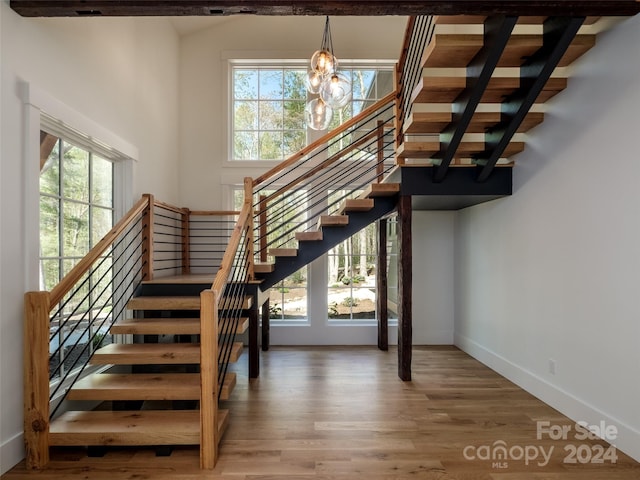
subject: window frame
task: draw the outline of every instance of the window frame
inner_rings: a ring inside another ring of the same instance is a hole
[[[263,159],[247,160],[233,158],[234,150],[234,84],[233,79],[234,69],[239,68],[251,69],[288,68],[296,69],[301,68],[305,70],[308,68],[308,59],[293,58],[289,59],[271,59],[240,58],[234,55],[227,57],[225,78],[226,84],[223,89],[223,105],[226,105],[227,121],[224,126],[225,158],[223,162],[223,167],[237,167],[244,168],[265,167],[270,168],[286,159],[268,160]],[[368,69],[389,71],[391,75],[391,82],[393,82],[393,71],[395,67],[395,60],[377,60],[373,59],[363,60],[341,59],[340,68],[347,70],[364,70]],[[306,132],[307,144],[325,134],[330,130],[318,132],[307,128]],[[307,93],[307,101],[317,96]],[[376,84],[376,96],[379,97],[378,88]]]

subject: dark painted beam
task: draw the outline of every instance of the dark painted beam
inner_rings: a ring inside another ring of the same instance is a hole
[[[484,137],[488,147],[486,151],[475,160],[479,167],[478,181],[483,182],[488,179],[496,164],[540,93],[577,33],[584,21],[584,17],[551,17],[545,21],[544,26],[543,46],[521,68],[521,87],[513,96],[502,104],[502,122]]]
[[[456,196],[507,196],[512,194],[512,168],[506,167],[496,168],[493,174],[483,183],[477,182],[477,173],[474,167],[452,167],[442,182],[435,182],[433,173],[434,167],[424,167],[412,166],[401,169],[401,177],[400,182],[402,195],[414,195],[451,197]]]
[[[437,183],[443,180],[447,172],[457,150],[487,87],[495,69],[510,38],[518,19],[514,16],[491,16],[484,23],[484,42],[483,46],[467,67],[467,86],[454,102],[452,106],[452,122],[443,131],[440,135],[441,151],[432,157],[437,166],[434,171],[434,179]]]
[[[633,0],[466,0],[217,0],[10,0],[11,8],[21,15],[31,17],[130,16],[212,16],[246,14],[267,15],[415,15],[492,15],[577,16],[602,15],[606,16],[633,15],[640,11],[640,2]]]
[[[398,202],[399,263],[398,268],[398,375],[402,381],[411,381],[412,341],[412,218],[411,196],[401,195]]]
[[[377,231],[378,253],[376,265],[376,314],[378,325],[378,348],[383,351],[388,351],[388,292],[387,261],[388,257],[387,252],[387,220],[383,218],[377,222]]]

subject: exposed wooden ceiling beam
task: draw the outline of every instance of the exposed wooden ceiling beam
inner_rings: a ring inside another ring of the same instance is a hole
[[[268,15],[365,15],[369,16],[390,15],[494,15],[498,14],[522,16],[538,15],[573,16],[599,15],[604,16],[633,15],[640,12],[640,1],[632,0],[444,0],[216,0],[29,0],[10,0],[11,8],[22,16],[31,17],[125,16],[211,16],[245,14]]]

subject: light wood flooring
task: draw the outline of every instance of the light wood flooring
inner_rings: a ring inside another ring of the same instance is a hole
[[[436,480],[640,480],[640,464],[618,451],[617,464],[569,464],[564,462],[570,443],[588,453],[608,445],[601,441],[576,441],[571,433],[567,442],[536,438],[536,422],[540,420],[573,428],[573,422],[454,347],[433,347],[415,348],[413,356],[413,382],[404,384],[397,378],[397,351],[381,352],[374,348],[328,348],[276,348],[262,354],[261,377],[248,384],[246,376],[246,353],[236,367],[238,382],[230,401],[224,403],[231,411],[230,425],[222,441],[217,468],[212,472],[198,470],[198,448],[176,448],[170,457],[156,457],[153,449],[114,449],[101,458],[88,458],[83,450],[54,450],[48,470],[34,474],[26,472],[22,463],[3,476],[2,480],[46,479],[133,480],[147,479],[166,480],[216,479],[221,480],[391,480],[415,479]],[[491,446],[500,441],[505,442],[512,455],[518,456],[518,447],[553,450],[547,466],[538,466],[541,456],[530,462],[509,458],[501,462],[500,468],[489,460],[469,460],[464,457],[465,446],[469,457],[478,447]]]

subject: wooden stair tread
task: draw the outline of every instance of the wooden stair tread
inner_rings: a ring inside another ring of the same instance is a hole
[[[142,410],[140,411],[68,411],[51,422],[49,433],[49,444],[54,446],[117,445],[126,446],[153,445],[198,445],[200,441],[200,410]],[[228,422],[228,410],[218,410],[218,425],[219,439]]]
[[[270,273],[274,271],[275,265],[272,263],[254,263],[254,272],[257,273]]]
[[[319,229],[315,231],[296,232],[295,235],[296,240],[300,242],[309,241],[321,241],[323,238],[323,233]]]
[[[405,124],[405,133],[410,134],[439,134],[451,122],[452,114],[448,112],[437,112],[437,117],[434,116],[434,112],[413,112],[410,116]],[[468,133],[484,133],[490,128],[501,122],[501,112],[495,112],[476,112],[472,118],[470,123],[466,131]],[[521,124],[517,132],[519,133],[526,132],[543,121],[545,115],[541,112],[529,112]],[[443,122],[447,115],[450,121]]]
[[[234,342],[232,346],[231,351],[228,362],[231,363],[236,363],[240,357],[242,353],[243,349],[243,345],[242,342]]]
[[[423,57],[422,66],[426,68],[441,67],[466,67],[483,46],[483,35],[467,34],[435,34],[426,48]]]
[[[400,184],[396,183],[372,183],[362,192],[359,198],[370,198],[390,196],[394,196],[400,192]]]
[[[123,374],[101,373],[89,375],[74,384],[66,397],[70,400],[193,400],[200,400],[200,373]],[[221,400],[227,400],[236,384],[236,373],[228,372],[225,377],[225,381],[221,388]]]
[[[350,212],[364,212],[369,211],[374,208],[374,200],[371,198],[360,198],[356,199],[348,199],[343,202],[338,211],[339,214],[342,214]]]
[[[577,35],[569,46],[558,64],[559,67],[565,67],[571,64],[595,45],[596,39],[596,35]]]
[[[200,333],[200,318],[128,318],[115,323],[110,330],[110,334],[127,334],[150,335],[195,335]]]
[[[423,103],[452,104],[466,87],[466,77],[458,76],[425,76],[419,81],[412,94],[412,102],[417,103]],[[491,77],[480,103],[500,103],[515,92],[520,86],[520,77]],[[547,82],[537,99],[535,103],[544,103],[561,91],[565,89],[567,84],[567,78],[561,77],[552,77]]]
[[[133,297],[127,304],[127,308],[131,310],[200,310],[200,296],[139,296],[137,297]]]
[[[423,58],[423,68],[458,68],[467,67],[471,61],[482,47],[484,39],[482,34],[464,34],[436,33],[426,48]],[[543,41],[542,35],[522,34],[513,34],[509,39],[497,65],[499,67],[519,67],[542,47]],[[564,67],[569,65],[587,51],[595,45],[595,35],[577,35],[557,66]]]
[[[333,226],[343,226],[348,225],[348,216],[344,215],[321,215],[318,220],[318,228]]]
[[[130,318],[119,321],[110,328],[110,334],[158,335],[196,335],[200,333],[200,318]],[[241,334],[246,331],[248,323],[248,317],[241,317],[237,325],[236,334]]]
[[[291,257],[295,257],[298,253],[297,249],[293,248],[272,248],[268,250],[268,254],[272,256]]]
[[[125,364],[129,365],[148,364],[195,364],[200,362],[200,345],[197,343],[138,343],[134,344],[111,344],[97,350],[91,358],[89,363],[102,365],[111,364]]]
[[[419,159],[430,158],[440,151],[441,146],[439,141],[434,141],[420,142],[416,141],[414,142],[404,142],[399,148],[397,154],[399,158],[414,158]],[[455,158],[467,158],[482,153],[485,149],[485,142],[461,142],[455,154]],[[525,142],[510,142],[501,156],[507,158],[524,150]]]

